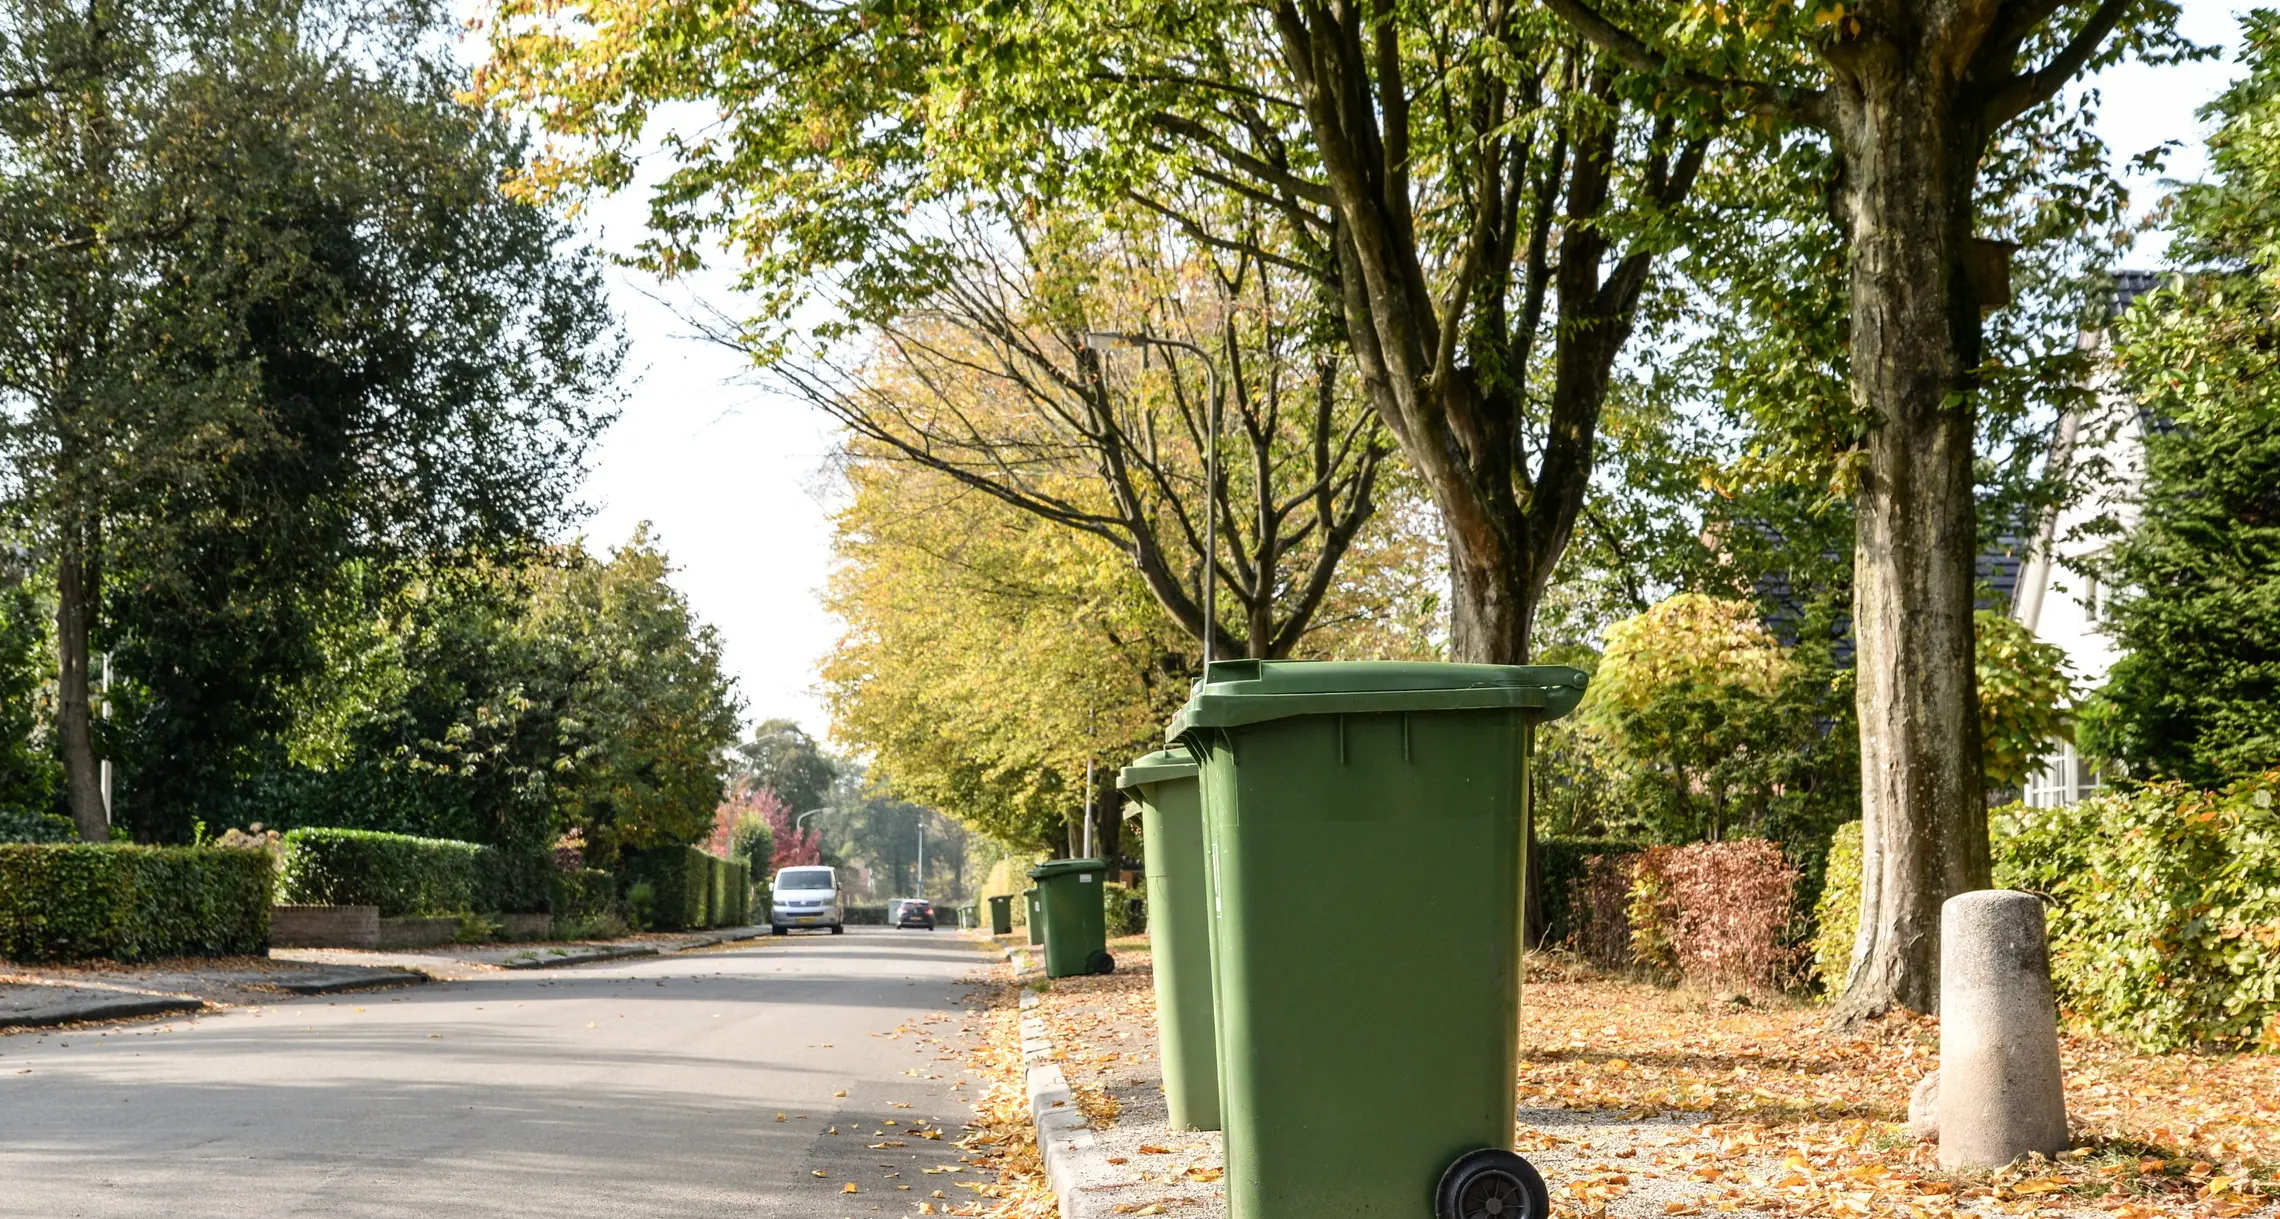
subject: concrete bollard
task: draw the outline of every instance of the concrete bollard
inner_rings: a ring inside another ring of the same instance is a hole
[[[1941,1021],[1937,1124],[1942,1168],[1999,1167],[2033,1151],[2054,1157],[2068,1148],[2068,1128],[2057,1044],[2056,1014],[2041,901],[2031,893],[1988,889],[1957,895],[1944,903],[1942,917],[1940,1011]]]

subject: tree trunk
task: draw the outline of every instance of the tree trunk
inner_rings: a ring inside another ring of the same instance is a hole
[[[1975,523],[1973,371],[1981,358],[1979,307],[1964,267],[1972,223],[1972,199],[1983,137],[1956,102],[1957,84],[1917,57],[1888,45],[1867,49],[1837,92],[1838,144],[1844,158],[1843,207],[1851,248],[1851,373],[1854,406],[1872,426],[1856,496],[1855,624],[1864,824],[1861,923],[1839,1019],[1854,1022],[1899,1006],[1922,1013],[1936,1010],[1940,906],[1948,896],[1987,885],[1989,869],[1973,657]]]
[[[89,843],[109,840],[109,817],[102,800],[99,768],[91,739],[90,658],[90,627],[97,596],[97,580],[86,532],[67,513],[57,559],[58,740],[65,773],[68,807],[81,838]]]

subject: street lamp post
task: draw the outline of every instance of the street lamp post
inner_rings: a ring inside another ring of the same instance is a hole
[[[1207,351],[1193,343],[1138,333],[1103,331],[1086,332],[1083,340],[1088,348],[1102,355],[1118,346],[1141,348],[1150,346],[1179,349],[1194,353],[1203,363],[1209,378],[1210,399],[1207,411],[1206,498],[1205,506],[1206,526],[1203,590],[1203,660],[1206,667],[1214,660],[1216,561],[1216,495],[1218,488],[1218,459],[1221,405],[1221,384],[1216,365]]]

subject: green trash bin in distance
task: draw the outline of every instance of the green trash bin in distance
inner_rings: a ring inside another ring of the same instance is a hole
[[[1196,755],[1213,863],[1222,1101],[1230,1219],[1423,1219],[1501,1215],[1545,1219],[1548,1207],[1541,1178],[1514,1151],[1527,758],[1535,724],[1570,712],[1582,696],[1586,675],[1569,667],[1242,660],[1214,663],[1166,732]],[[1353,895],[1374,893],[1370,920],[1352,922]]]
[[[1105,885],[1108,863],[1101,858],[1051,860],[1032,869],[1028,875],[1036,882],[1042,909],[1046,971],[1048,978],[1113,973],[1114,961],[1106,950]]]
[[[1023,893],[1026,906],[1026,923],[1029,945],[1038,946],[1045,944],[1044,920],[1039,889],[1033,887]]]
[[[1117,787],[1132,793],[1141,811],[1150,944],[1164,1094],[1172,1129],[1212,1131],[1220,1129],[1217,1050],[1212,992],[1211,933],[1202,817],[1195,762],[1185,750],[1167,750],[1144,756],[1120,771]]]
[[[1012,929],[1012,918],[1011,911],[1012,895],[998,895],[989,898],[990,926],[992,935],[1009,935]]]

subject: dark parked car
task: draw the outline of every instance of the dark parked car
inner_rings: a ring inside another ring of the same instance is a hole
[[[936,928],[936,916],[931,902],[925,899],[903,899],[895,903],[891,913],[892,924],[899,928],[909,928],[922,927],[930,931]]]

